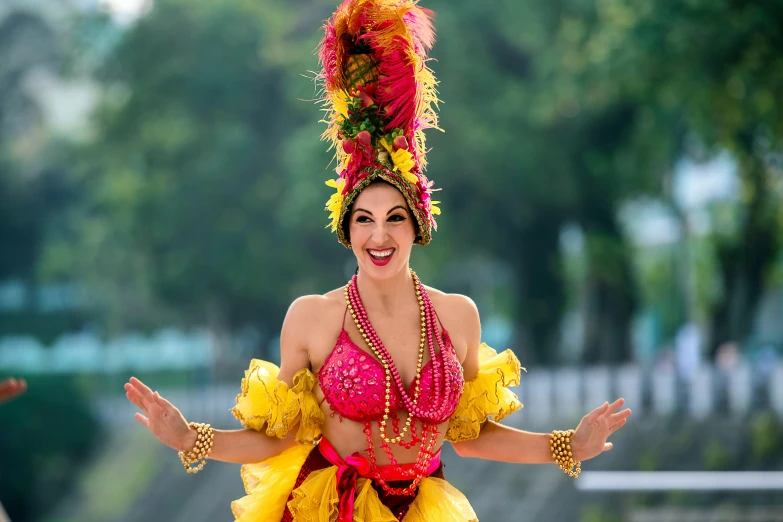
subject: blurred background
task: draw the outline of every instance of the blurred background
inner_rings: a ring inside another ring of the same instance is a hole
[[[656,490],[621,491],[622,478],[596,490],[568,478],[553,466],[515,466],[446,457],[448,478],[468,495],[482,522],[513,520],[604,522],[637,521],[783,521],[783,488],[744,487],[759,473],[783,469],[783,3],[779,1],[501,0],[482,2],[432,0],[424,4],[437,12],[438,39],[431,64],[440,83],[442,133],[429,132],[429,174],[443,190],[439,229],[431,246],[414,250],[412,265],[428,285],[471,296],[480,308],[485,341],[499,349],[511,347],[528,369],[517,392],[527,407],[507,423],[541,432],[574,426],[583,413],[618,395],[635,411],[631,423],[614,438],[615,450],[583,466],[587,472],[750,472],[715,490],[699,478],[686,488],[659,482]],[[0,406],[0,499],[12,522],[230,521],[229,501],[243,495],[238,467],[212,462],[198,476],[185,475],[174,452],[158,444],[133,418],[121,385],[135,374],[172,400],[190,419],[236,429],[230,409],[250,357],[278,360],[280,325],[288,305],[296,297],[342,286],[355,267],[352,255],[326,229],[330,168],[312,79],[321,24],[336,7],[336,0],[0,0],[0,377],[26,377],[29,392]]]

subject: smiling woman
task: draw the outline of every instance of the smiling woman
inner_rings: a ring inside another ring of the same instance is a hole
[[[447,294],[422,284],[409,265],[413,244],[427,245],[436,227],[437,204],[431,200],[432,184],[425,176],[424,129],[437,127],[435,80],[425,61],[434,40],[430,11],[418,7],[413,0],[346,0],[326,24],[320,52],[329,126],[325,136],[334,143],[341,168],[337,179],[326,182],[336,190],[327,203],[332,229],[344,246],[352,249],[360,269],[345,286],[320,295],[301,296],[289,307],[281,332],[281,368],[261,360],[252,360],[233,411],[245,430],[215,431],[208,425],[188,423],[174,406],[133,377],[126,386],[128,398],[143,411],[136,418],[164,443],[177,450],[187,471],[200,471],[208,458],[245,464],[242,473],[248,495],[231,504],[237,521],[381,521],[434,522],[478,520],[467,498],[445,481],[439,453],[445,440],[451,442],[459,455],[518,463],[555,463],[572,476],[579,475],[581,463],[612,447],[606,438],[624,424],[631,411],[618,411],[624,401],[606,403],[586,416],[575,430],[548,434],[523,432],[497,423],[523,406],[509,387],[519,384],[521,365],[510,349],[499,354],[481,342],[481,325],[475,304],[466,296]]]

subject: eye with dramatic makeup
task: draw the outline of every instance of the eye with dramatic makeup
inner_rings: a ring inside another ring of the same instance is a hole
[[[387,218],[387,222],[402,222],[407,220],[407,216],[401,213],[395,213]],[[362,214],[363,215],[359,215],[354,219],[358,223],[368,223],[372,222],[372,219],[366,215]]]

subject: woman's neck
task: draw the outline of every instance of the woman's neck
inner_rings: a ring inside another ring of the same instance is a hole
[[[368,309],[377,310],[383,313],[395,312],[416,301],[412,275],[409,269],[406,267],[390,278],[381,280],[371,278],[360,270],[357,279],[358,290],[364,307]]]

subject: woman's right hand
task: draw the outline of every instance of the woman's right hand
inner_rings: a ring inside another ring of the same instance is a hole
[[[135,377],[131,377],[128,383],[123,386],[126,391],[126,397],[144,413],[135,413],[135,419],[147,428],[161,442],[178,451],[188,451],[194,447],[197,437],[195,430],[190,429],[187,421],[178,409]]]

